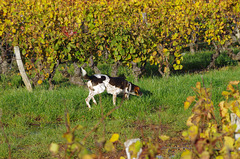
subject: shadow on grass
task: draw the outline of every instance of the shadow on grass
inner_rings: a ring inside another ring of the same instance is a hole
[[[141,88],[141,92],[143,93],[143,96],[152,96],[153,94],[151,91],[144,89]]]
[[[177,71],[172,68],[170,68],[171,70],[171,75],[176,75],[188,73],[193,73],[200,72],[206,70],[211,61],[211,58],[214,53],[214,51],[205,51],[203,52],[197,52],[194,54],[189,53],[185,53],[185,55],[183,55],[183,60],[181,63],[183,67],[183,69],[181,70],[177,70]],[[238,61],[234,60],[233,60],[225,53],[221,53],[215,62],[215,68],[220,68],[226,66],[234,66],[238,65]],[[145,69],[146,69],[143,75],[143,76],[148,77],[157,76],[161,76],[159,72],[158,71],[158,66],[152,65],[151,65],[148,63],[147,62]],[[234,50],[234,53],[236,54],[240,51],[238,50]]]

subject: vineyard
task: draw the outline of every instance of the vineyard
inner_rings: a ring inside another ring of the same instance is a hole
[[[168,80],[172,74],[183,73],[194,69],[190,59],[184,55],[197,56],[200,51],[212,50],[209,63],[203,69],[208,71],[217,67],[217,61],[219,57],[226,56],[235,62],[240,60],[239,46],[240,42],[240,0],[151,0],[147,1],[139,0],[64,0],[0,0],[0,81],[17,72],[9,69],[12,65],[15,56],[13,51],[15,46],[19,46],[26,73],[34,89],[42,85],[52,90],[56,89],[56,76],[62,76],[66,78],[72,83],[82,86],[84,83],[79,74],[79,67],[85,67],[92,73],[101,73],[107,69],[99,69],[105,66],[111,69],[105,72],[112,76],[118,76],[123,68],[125,72],[133,74],[133,81],[142,78],[147,82],[146,76],[152,68],[156,69],[160,80]],[[190,107],[191,103],[196,103],[187,124],[190,128],[182,134],[196,149],[191,152],[186,150],[181,157],[207,158],[216,157],[237,157],[239,142],[235,144],[231,136],[234,132],[228,113],[232,112],[239,115],[239,104],[238,79],[228,79],[232,81],[222,94],[225,98],[225,102],[220,102],[220,116],[215,116],[211,96],[208,89],[198,83],[193,91],[198,95],[188,97],[183,105],[186,110]],[[71,146],[76,146],[76,142],[72,137],[80,127],[70,128],[69,114],[66,114],[67,131],[64,137]],[[106,140],[105,147],[111,152],[119,141],[115,134],[110,140]],[[86,148],[78,145],[75,150],[68,149],[69,153],[81,153]],[[150,115],[150,111],[141,106],[138,111],[144,111]],[[148,144],[148,151],[158,148]],[[128,116],[120,113],[119,117],[113,117],[116,119]],[[71,112],[74,119],[74,123],[79,119]],[[188,71],[183,65],[189,62]],[[141,101],[129,104],[142,105]],[[55,120],[59,120],[56,109]],[[1,121],[1,113],[0,118],[0,125],[6,126]],[[57,145],[50,150],[55,152]],[[96,116],[102,119],[108,118],[103,116]],[[161,136],[160,139],[164,140],[168,137]],[[140,143],[134,152],[142,146]],[[56,158],[63,154],[54,154]],[[217,126],[220,122],[223,129]],[[154,111],[159,103],[155,103]],[[85,118],[97,119],[93,116]],[[219,138],[227,139],[228,143]],[[204,61],[197,65],[203,65]],[[151,94],[145,90],[145,94]],[[48,114],[44,116],[49,116],[54,114]],[[144,104],[149,103],[144,100]],[[77,112],[83,116],[82,112]],[[42,121],[44,117],[39,117]],[[98,112],[102,111],[99,107]],[[179,111],[174,109],[175,113]],[[215,150],[216,146],[219,151]],[[152,154],[156,155],[157,151]]]
[[[137,77],[141,75],[144,70],[146,63],[157,65],[162,76],[169,76],[172,70],[178,70],[182,69],[181,61],[184,59],[181,54],[185,49],[190,49],[192,53],[197,49],[199,44],[211,45],[216,51],[208,68],[213,68],[215,60],[221,52],[226,51],[230,57],[237,60],[239,57],[233,53],[231,47],[238,42],[239,34],[239,15],[240,9],[238,1],[217,0],[215,1],[159,1],[155,0],[149,1],[78,1],[74,0],[62,1],[59,0],[55,1],[48,0],[36,1],[22,1],[18,0],[8,1],[3,0],[0,7],[1,15],[0,31],[2,54],[2,60],[6,59],[7,53],[12,46],[19,46],[23,56],[28,73],[32,78],[33,84],[37,84],[38,81],[48,80],[50,82],[59,63],[72,63],[74,62],[87,63],[98,72],[97,63],[105,63],[112,65],[125,65],[133,68]]]

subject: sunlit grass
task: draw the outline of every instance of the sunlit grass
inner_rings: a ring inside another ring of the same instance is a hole
[[[9,139],[11,146],[13,158],[41,158],[49,156],[48,146],[52,142],[63,142],[62,134],[66,131],[64,122],[65,118],[64,115],[67,108],[70,115],[72,126],[79,124],[85,126],[84,130],[77,133],[79,138],[83,138],[85,133],[91,130],[101,117],[100,96],[95,96],[99,105],[95,105],[91,102],[92,108],[90,111],[85,104],[85,99],[88,94],[88,90],[84,87],[69,85],[68,86],[58,87],[54,90],[50,91],[46,89],[37,88],[31,93],[24,88],[10,88],[0,92],[0,106],[3,112],[2,121],[4,124],[4,129]],[[218,107],[218,103],[222,100],[221,92],[225,90],[228,82],[234,80],[239,80],[240,69],[237,67],[226,67],[220,70],[215,70],[196,74],[174,75],[167,79],[164,79],[157,76],[140,78],[139,81],[134,83],[140,86],[144,94],[142,97],[130,96],[130,99],[124,102],[121,108],[112,113],[105,121],[106,136],[116,132],[122,136],[121,140],[124,142],[127,138],[136,137],[140,137],[140,132],[136,130],[136,121],[141,121],[150,124],[159,124],[168,125],[171,129],[165,135],[174,135],[174,131],[180,131],[186,128],[186,121],[190,114],[190,110],[184,112],[183,105],[186,98],[194,93],[191,87],[194,87],[197,81],[204,81],[205,86],[212,88],[212,99],[216,108]],[[104,92],[101,96],[101,101],[103,108],[103,113],[105,114],[114,108],[112,101],[112,96]],[[0,135],[1,140],[0,149],[0,158],[6,158],[8,154],[7,143],[6,145],[4,135]],[[104,134],[102,123],[98,130],[88,138],[88,147],[94,147],[94,135],[100,136]],[[122,99],[121,96],[116,99],[119,105]]]

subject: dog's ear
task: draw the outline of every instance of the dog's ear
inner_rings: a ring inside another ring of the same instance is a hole
[[[87,75],[87,72],[83,69],[85,68],[80,67],[81,71],[81,73],[83,77]]]
[[[131,92],[132,88],[132,86],[131,82],[128,82],[127,87],[128,88],[128,92]]]

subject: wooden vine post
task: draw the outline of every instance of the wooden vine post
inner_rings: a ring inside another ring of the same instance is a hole
[[[30,82],[26,74],[22,61],[20,53],[20,50],[18,46],[14,46],[14,52],[16,57],[16,61],[18,66],[18,68],[20,72],[20,74],[27,89],[27,90],[31,92],[32,91],[32,87]]]

